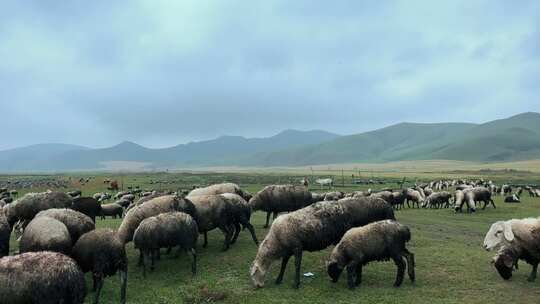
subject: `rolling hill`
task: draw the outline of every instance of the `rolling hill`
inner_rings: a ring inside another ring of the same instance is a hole
[[[401,123],[384,128],[364,133],[342,136],[323,131],[305,131],[287,130],[268,138],[246,138],[239,136],[224,136],[211,140],[188,143],[161,149],[152,149],[130,142],[124,142],[108,148],[94,149],[78,146],[58,144],[42,144],[4,151],[0,151],[0,172],[25,171],[50,171],[107,169],[107,162],[131,162],[141,164],[150,169],[215,166],[293,166],[360,162],[386,162],[406,160],[454,160],[491,162],[540,159],[540,113],[529,112],[510,117],[481,124],[461,123]]]

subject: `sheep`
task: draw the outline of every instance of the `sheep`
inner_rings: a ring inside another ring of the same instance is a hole
[[[228,250],[230,246],[232,238],[235,232],[235,221],[233,211],[233,207],[226,198],[220,195],[202,195],[198,196],[192,196],[190,199],[196,207],[198,218],[198,224],[199,232],[204,235],[203,249],[207,246],[207,232],[217,228],[224,234],[225,238],[223,248],[224,251]]]
[[[393,220],[384,220],[368,224],[362,227],[353,228],[347,231],[341,240],[333,249],[327,264],[327,273],[335,284],[337,282],[344,268],[347,268],[348,278],[348,286],[352,289],[360,284],[362,273],[362,267],[372,261],[379,261],[392,259],[397,267],[397,274],[394,286],[398,287],[401,285],[406,267],[408,267],[408,273],[410,280],[414,282],[415,278],[414,265],[414,255],[406,249],[406,243],[410,240],[411,236],[409,228]],[[403,260],[403,256],[407,259],[407,263]]]
[[[172,195],[168,195],[155,198],[141,205],[134,208],[127,212],[118,230],[118,234],[120,241],[124,244],[132,241],[135,230],[144,219],[149,217],[158,215],[162,213],[174,211],[182,211],[192,216],[198,222],[198,218],[196,208],[190,200]]]
[[[69,257],[59,253],[53,252],[33,252],[0,258],[0,302],[5,303],[69,303],[76,304],[83,303],[86,293],[86,289],[84,275],[75,262]]]
[[[472,200],[471,200],[466,197],[466,193],[470,191],[470,189],[468,189],[464,191],[460,190],[456,190],[454,194],[454,208],[455,212],[460,212],[462,211],[462,207],[464,203],[467,203],[467,210],[474,213],[476,210],[474,199]]]
[[[113,276],[119,271],[121,284],[121,304],[125,303],[126,299],[127,271],[127,267],[128,263],[124,244],[119,241],[116,235],[116,232],[110,229],[97,229],[86,233],[80,237],[73,247],[71,254],[73,258],[81,268],[84,273],[91,272],[93,279],[94,303],[98,303],[101,290],[103,285],[103,281],[105,277]]]
[[[488,251],[490,251],[498,247],[505,245],[512,245],[515,243],[527,243],[531,244],[532,240],[531,231],[538,229],[540,226],[540,218],[526,218],[524,219],[515,219],[504,221],[498,221],[492,224],[485,236],[483,244],[483,248]],[[522,247],[527,247],[530,245],[522,245]]]
[[[253,211],[261,210],[267,212],[266,223],[264,228],[268,228],[269,224],[270,216],[273,212],[273,221],[277,217],[278,213],[298,210],[312,203],[312,199],[311,192],[307,191],[304,186],[284,185],[272,185],[264,188],[252,197],[249,203]]]
[[[20,253],[28,252],[43,251],[53,251],[68,254],[70,253],[72,246],[72,241],[68,229],[65,224],[53,218],[41,216],[40,217],[34,218],[27,226],[20,239],[19,246]]]
[[[126,213],[130,210],[135,207],[143,204],[146,203],[146,202],[158,197],[165,196],[165,194],[159,193],[153,192],[155,193],[149,193],[148,195],[140,197],[137,201],[130,204],[126,209]]]
[[[237,184],[231,183],[222,183],[220,184],[216,184],[206,187],[193,189],[187,196],[187,198],[194,196],[209,195],[215,195],[227,193],[232,193],[237,194],[243,197],[247,201],[251,199],[251,195],[240,188]]]
[[[133,202],[135,198],[135,195],[130,193],[125,195],[124,195],[120,197],[120,200],[129,201],[129,202]]]
[[[392,192],[392,199],[391,204],[394,208],[399,210],[400,209],[404,207],[405,199],[406,201],[407,197],[406,191],[396,191]]]
[[[465,192],[465,197],[467,200],[470,206],[472,205],[474,206],[476,202],[483,202],[484,204],[482,209],[485,209],[490,202],[494,208],[496,208],[495,204],[491,197],[491,193],[487,188],[483,187],[475,187],[466,191]]]
[[[371,194],[371,197],[375,197],[380,198],[391,204],[392,204],[393,200],[393,192],[389,191],[382,191],[375,193]]]
[[[505,197],[504,202],[507,203],[520,203],[520,198],[518,194],[515,194]]]
[[[80,197],[82,195],[82,191],[80,190],[72,190],[74,191],[70,191],[66,193],[73,198]]]
[[[132,201],[122,198],[121,199],[114,202],[115,203],[121,206],[121,207],[125,208],[129,207],[130,204],[132,204]]]
[[[342,198],[344,198],[344,193],[340,191],[335,191],[333,192],[329,192],[324,194],[324,201],[336,201]]]
[[[182,249],[187,251],[192,256],[192,274],[196,275],[196,253],[195,249],[199,232],[196,221],[189,215],[183,212],[167,212],[155,216],[149,217],[143,220],[134,232],[133,241],[136,249],[139,249],[143,257],[143,276],[146,276],[146,266],[151,258],[150,268],[152,272],[154,268],[154,259],[161,248],[167,247],[169,248],[179,246],[178,254]]]
[[[232,208],[232,212],[234,220],[234,226],[235,232],[231,240],[231,244],[235,243],[239,235],[241,226],[248,229],[250,233],[255,244],[258,246],[258,240],[254,228],[250,222],[251,214],[251,209],[247,201],[237,194],[227,193],[220,195],[228,201]]]
[[[325,196],[325,194],[315,193],[317,192],[311,192],[312,197],[312,201],[314,202],[323,201]]]
[[[448,208],[450,203],[450,200],[452,196],[449,192],[445,191],[440,191],[442,192],[433,193],[427,197],[426,201],[422,204],[422,207],[427,208],[433,207],[438,208],[445,207],[443,208]]]
[[[20,220],[24,221],[23,228],[26,226],[26,223],[33,219],[36,214],[41,211],[53,208],[69,208],[72,203],[71,197],[62,192],[56,192],[46,191],[48,192],[36,193],[28,193],[19,199],[8,205],[6,215],[8,219],[8,222],[12,228],[16,222]]]
[[[432,189],[428,187],[427,187],[425,188],[424,189],[424,193],[426,196],[427,199],[430,195],[434,194],[433,193],[433,189]],[[442,188],[443,187],[438,187],[441,188],[441,189],[436,189],[438,190],[442,190]]]
[[[0,208],[0,258],[9,254],[9,245],[11,233],[11,228],[4,213],[2,208]]]
[[[101,219],[105,219],[106,216],[110,216],[114,218],[122,218],[123,210],[122,206],[121,206],[116,203],[108,203],[110,204],[105,204],[101,205]]]
[[[530,282],[535,281],[537,274],[537,270],[540,259],[540,252],[536,246],[533,248],[526,248],[519,246],[514,246],[504,245],[499,250],[492,260],[492,262],[500,275],[504,280],[508,280],[511,278],[514,267],[516,267],[519,259],[525,260],[525,261],[532,266],[531,272],[527,279]],[[540,241],[540,231],[536,229],[530,233],[532,233],[536,244]]]
[[[73,199],[73,202],[71,206],[71,209],[75,210],[84,214],[88,216],[95,222],[95,218],[100,215],[101,215],[102,211],[102,205],[95,199],[91,197],[78,197]]]
[[[407,205],[409,208],[411,207],[409,203],[409,201],[412,201],[412,206],[414,209],[415,202],[418,208],[420,208],[420,206],[424,201],[424,199],[419,191],[415,190],[411,188],[409,188],[405,190],[406,195],[406,199]]]
[[[77,211],[69,209],[47,209],[49,210],[42,211],[34,217],[37,218],[43,216],[55,219],[61,222],[65,225],[69,232],[72,243],[73,246],[79,238],[79,237],[88,232],[95,229],[95,225],[93,221],[87,216]]]
[[[337,202],[333,201],[318,202],[302,209],[283,215],[277,218],[259,247],[256,257],[252,265],[250,273],[253,284],[257,287],[264,287],[264,278],[272,263],[276,260],[282,258],[281,270],[276,280],[276,284],[281,284],[287,263],[291,256],[295,255],[295,280],[294,287],[298,289],[300,282],[300,270],[303,251],[316,251],[324,249],[332,244],[337,244],[345,232],[351,228],[365,225],[375,221],[387,219],[395,219],[392,206],[380,198],[362,198],[358,199],[348,198]]]
[[[470,185],[465,184],[461,184],[457,186],[456,185],[456,190],[463,190],[461,191],[466,190],[472,188],[474,188]]]

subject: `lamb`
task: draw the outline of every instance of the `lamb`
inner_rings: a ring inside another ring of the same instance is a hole
[[[198,218],[198,224],[199,232],[204,234],[204,241],[203,246],[204,248],[208,245],[207,238],[207,232],[217,228],[224,234],[225,238],[223,248],[224,252],[229,249],[235,230],[235,222],[233,207],[226,198],[220,195],[202,195],[200,196],[192,196],[190,199],[196,207]]]
[[[178,254],[182,249],[187,251],[192,256],[192,274],[196,275],[196,253],[195,249],[199,232],[195,220],[189,215],[183,212],[167,212],[155,216],[149,217],[143,220],[135,231],[133,238],[135,248],[140,250],[142,256],[144,256],[143,263],[143,276],[146,276],[146,266],[151,258],[151,272],[154,268],[154,261],[160,248],[168,247],[169,248],[179,246]]]
[[[372,261],[379,261],[392,259],[397,267],[397,274],[394,286],[399,287],[403,280],[405,269],[408,265],[408,273],[410,280],[414,282],[415,278],[414,265],[414,255],[406,249],[406,243],[410,240],[411,236],[409,228],[393,220],[385,220],[376,222],[361,227],[353,228],[347,231],[341,240],[332,251],[327,267],[327,271],[333,282],[337,282],[344,268],[347,268],[348,278],[348,286],[352,289],[360,284],[361,280],[363,266]],[[404,262],[403,256],[407,259],[407,263]]]
[[[105,204],[101,205],[101,219],[105,219],[106,216],[110,216],[114,218],[122,218],[123,210],[122,206],[121,206],[116,203],[108,203],[110,204]]]
[[[44,216],[40,216],[29,222],[20,239],[19,248],[21,253],[27,252],[46,251],[51,251],[69,254],[72,247],[72,241],[66,225],[56,219]]]
[[[73,199],[73,202],[71,206],[71,209],[75,210],[84,214],[88,216],[95,222],[95,218],[100,215],[101,215],[102,211],[102,205],[95,199],[91,197],[78,197]]]
[[[122,304],[126,302],[127,267],[128,263],[124,244],[119,241],[116,235],[116,232],[110,229],[97,229],[84,234],[78,240],[73,247],[71,254],[73,258],[81,268],[84,273],[88,272],[92,272],[94,297],[94,303],[98,303],[101,290],[103,286],[103,281],[105,277],[113,276],[119,271],[121,283],[120,300]]]
[[[48,209],[37,214],[35,218],[43,216],[52,218],[57,220],[61,222],[65,225],[69,232],[71,240],[73,245],[76,243],[80,236],[90,231],[95,229],[95,225],[93,221],[87,216],[77,211],[69,209]]]
[[[206,195],[215,195],[227,193],[232,193],[237,194],[241,196],[246,200],[251,199],[251,195],[240,188],[237,184],[231,183],[223,183],[219,184],[215,184],[207,187],[194,189],[189,193],[187,197]]]
[[[264,228],[268,228],[269,224],[270,216],[273,212],[273,217],[274,221],[279,212],[288,212],[300,209],[312,203],[312,199],[311,192],[307,191],[304,186],[284,185],[272,185],[266,187],[253,196],[249,203],[253,211],[261,210],[267,212],[266,223]]]
[[[251,279],[256,287],[264,287],[264,278],[272,263],[278,259],[282,259],[281,269],[276,284],[282,283],[284,273],[287,263],[291,256],[295,255],[295,282],[294,287],[298,289],[300,282],[300,270],[303,251],[317,251],[325,248],[332,244],[337,244],[345,232],[351,228],[365,225],[375,221],[387,219],[395,219],[392,206],[383,200],[376,198],[362,198],[358,199],[348,198],[336,202],[332,201],[320,202],[304,208],[284,215],[277,218],[259,247],[258,252],[250,271]]]
[[[0,301],[7,301],[11,303],[69,303],[76,304],[83,303],[86,293],[86,289],[84,275],[75,262],[70,258],[62,254],[53,252],[32,252],[1,258],[0,261]]]
[[[4,213],[2,208],[0,208],[0,258],[9,254],[9,245],[11,233],[11,228]]]
[[[220,195],[228,201],[232,208],[232,212],[234,220],[235,221],[234,226],[235,232],[231,240],[231,244],[235,243],[239,235],[241,226],[248,229],[250,233],[255,244],[258,246],[258,240],[256,236],[255,230],[250,222],[251,214],[251,209],[248,203],[240,195],[229,193]]]
[[[135,230],[143,220],[149,217],[159,215],[159,214],[174,211],[182,211],[192,216],[197,222],[198,218],[196,208],[190,200],[172,195],[168,195],[155,198],[141,205],[134,208],[127,212],[118,230],[118,236],[121,242],[125,244],[132,241]]]
[[[29,193],[10,204],[6,206],[7,210],[5,209],[8,222],[12,228],[18,220],[24,221],[23,228],[26,226],[26,223],[33,219],[36,214],[41,211],[53,208],[68,208],[72,205],[72,200],[70,196],[62,192],[56,192],[46,191],[48,192],[36,193]]]
[[[427,208],[435,207],[436,208],[442,208],[440,207],[448,208],[450,203],[450,200],[452,196],[449,192],[445,191],[434,193],[433,193],[429,196],[427,198],[422,207]]]

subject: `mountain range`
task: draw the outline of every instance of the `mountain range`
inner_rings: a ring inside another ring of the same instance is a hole
[[[287,130],[268,138],[246,138],[239,136],[224,136],[211,140],[187,143],[167,148],[152,149],[127,141],[108,148],[95,149],[79,146],[63,144],[41,144],[0,151],[0,172],[60,171],[109,169],[109,163],[120,162],[143,164],[143,168],[152,169],[218,166],[292,166],[362,162],[386,162],[406,160],[454,160],[494,162],[535,159],[540,159],[540,113],[530,112],[481,124],[463,123],[401,123],[369,132],[343,136],[320,130],[307,131]]]

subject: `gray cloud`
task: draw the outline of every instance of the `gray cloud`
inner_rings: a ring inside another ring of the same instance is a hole
[[[540,111],[536,86],[540,64],[538,25],[540,5],[537,1],[522,1],[518,4],[505,1],[387,1],[383,2],[341,1],[321,5],[308,1],[267,1],[257,4],[235,1],[205,3],[198,1],[72,1],[66,3],[43,1],[22,2],[13,0],[0,3],[0,100],[4,122],[8,128],[0,149],[38,142],[63,142],[104,147],[125,139],[152,146],[165,146],[227,134],[250,136],[266,136],[287,128],[312,129],[318,128],[345,134],[364,131],[403,121],[485,121],[524,111]]]

